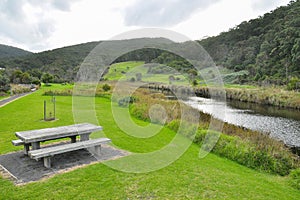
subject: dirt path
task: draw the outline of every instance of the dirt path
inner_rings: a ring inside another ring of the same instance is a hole
[[[33,92],[27,92],[29,93],[18,94],[7,98],[2,100],[0,100],[0,107],[7,105],[7,104],[20,98],[32,93]]]

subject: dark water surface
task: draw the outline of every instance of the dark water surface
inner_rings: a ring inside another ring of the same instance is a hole
[[[280,108],[271,106],[260,105],[251,103],[247,103],[236,101],[223,102],[211,99],[204,98],[198,97],[192,97],[188,100],[184,102],[187,104],[202,111],[202,112],[210,114],[215,117],[229,123],[251,129],[252,130],[261,131],[265,133],[269,133],[270,136],[282,141],[286,144],[290,146],[295,146],[300,147],[300,111]]]

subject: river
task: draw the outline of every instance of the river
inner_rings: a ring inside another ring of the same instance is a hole
[[[247,128],[254,130],[259,131],[270,134],[270,136],[278,140],[282,141],[289,146],[300,147],[300,111],[279,108],[277,107],[261,105],[251,103],[247,103],[235,101],[222,102],[216,100],[198,97],[192,97],[188,100],[185,103],[205,113],[207,113],[219,119],[229,123]]]

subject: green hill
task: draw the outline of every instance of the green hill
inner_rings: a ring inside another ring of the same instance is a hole
[[[24,57],[13,58],[7,59],[0,59],[0,66],[5,67],[8,71],[9,74],[11,74],[13,70],[18,69],[24,71],[29,72],[30,75],[35,76],[35,74],[39,74],[47,72],[53,75],[58,79],[63,80],[70,80],[74,79],[76,72],[77,74],[78,67],[84,59],[90,52],[99,42],[91,42],[87,43],[81,44],[60,48],[56,49],[28,55]]]
[[[23,50],[23,49],[18,48],[10,46],[0,44],[0,58],[1,58],[18,57],[32,54],[31,52]]]
[[[295,1],[291,1],[287,6],[283,6],[260,17],[240,24],[226,32],[224,32],[215,37],[210,37],[199,42],[208,52],[213,58],[217,64],[236,71],[245,70],[249,71],[249,75],[244,77],[244,81],[265,81],[270,83],[281,84],[285,83],[291,76],[300,78],[300,0]]]
[[[215,61],[217,65],[229,69],[229,74],[224,75],[225,82],[242,84],[245,83],[263,83],[281,85],[286,85],[292,81],[296,83],[299,82],[300,74],[300,0],[292,1],[286,6],[280,7],[258,18],[240,24],[226,32],[224,32],[215,37],[211,37],[198,41],[207,51]],[[99,42],[88,42],[90,43],[80,44],[15,58],[4,59],[0,52],[0,67],[8,69],[7,73],[10,78],[16,68],[28,73],[33,77],[42,78],[36,74],[42,74],[46,72],[52,74],[57,82],[74,80],[79,66],[83,60],[88,54]],[[192,66],[184,60],[173,55],[157,49],[145,48],[145,49],[133,51],[118,58],[116,62],[132,61],[157,62],[172,67],[181,72],[187,73]],[[161,42],[161,37],[155,39]],[[142,38],[150,40],[154,38]],[[116,41],[121,43],[123,41]]]

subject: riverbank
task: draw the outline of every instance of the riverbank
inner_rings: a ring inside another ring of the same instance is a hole
[[[237,101],[253,103],[264,105],[269,105],[300,110],[300,94],[299,92],[283,90],[285,89],[278,87],[234,87],[228,87],[220,88],[204,86],[198,86],[191,88],[179,86],[170,85],[154,84],[150,84],[146,87],[152,89],[169,92],[179,90],[183,92],[188,94],[195,93],[196,96],[208,98],[215,97],[226,94],[226,99],[231,100],[237,100]]]
[[[171,100],[165,99],[163,94],[159,93],[153,93],[149,90],[145,89],[138,90],[133,94],[136,100],[130,107],[130,113],[137,118],[143,120],[160,124],[163,124],[172,130],[177,132],[181,126],[187,127],[183,135],[189,138],[195,131],[197,129],[197,133],[194,138],[192,137],[193,142],[201,146],[206,139],[205,138],[208,129],[210,125],[211,121],[218,121],[223,127],[218,141],[212,149],[212,152],[221,156],[237,162],[250,168],[267,172],[283,175],[289,174],[290,170],[294,169],[300,166],[300,161],[297,155],[293,154],[289,148],[282,142],[278,141],[266,134],[230,124],[222,121],[202,112],[192,108],[186,108],[188,115],[194,115],[195,112],[199,112],[201,117],[199,123],[193,123],[190,121],[182,121],[182,107],[186,105],[181,104],[175,100]],[[150,115],[148,111],[152,109],[153,111],[153,105],[161,105],[164,109],[165,115],[161,109],[157,109]],[[164,121],[164,116],[166,116],[166,121]],[[194,128],[199,126],[199,128]]]
[[[287,91],[281,88],[265,87],[259,87],[254,89],[248,88],[226,88],[225,90],[227,99],[234,100],[238,100],[238,101],[254,103],[265,105],[269,105],[287,108],[297,109],[300,110],[300,93],[298,92],[291,91]]]
[[[226,95],[227,100],[237,100],[237,101],[253,103],[264,105],[269,105],[300,110],[300,93],[292,91],[287,91],[281,88],[275,87],[265,87],[243,88],[230,88],[224,88]],[[202,97],[210,98],[212,96],[216,96],[222,91],[218,88],[202,87],[198,87],[194,89],[196,94]]]

